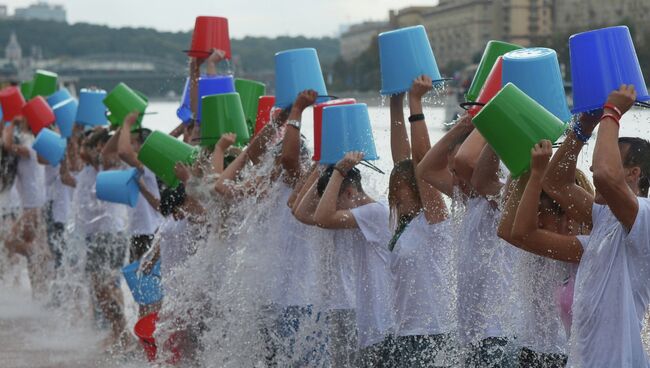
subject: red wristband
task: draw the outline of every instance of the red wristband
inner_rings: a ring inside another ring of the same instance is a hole
[[[347,173],[342,169],[335,165],[333,168],[335,168],[333,169],[340,173],[343,178],[346,178],[347,177]]]
[[[618,117],[612,114],[608,113],[604,114],[603,114],[600,120],[601,120],[601,122],[607,118],[611,118],[617,125],[620,129],[620,121]]]
[[[603,109],[608,109],[612,110],[618,114],[618,118],[620,119],[621,118],[623,114],[619,108],[611,103],[606,103],[603,107]]]

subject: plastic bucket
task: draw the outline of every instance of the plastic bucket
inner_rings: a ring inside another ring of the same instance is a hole
[[[124,83],[120,83],[104,98],[103,102],[109,112],[107,116],[108,119],[111,123],[111,125],[118,126],[122,125],[126,116],[132,112],[136,111],[140,113],[137,121],[136,126],[140,126],[145,111],[148,105],[148,99],[141,93],[130,88]]]
[[[229,36],[228,19],[222,17],[200,16],[196,18],[190,49],[187,54],[191,57],[206,58],[210,55],[212,48],[224,51],[226,59],[231,59],[231,45]]]
[[[347,105],[330,106],[323,109],[322,136],[321,156],[320,162],[324,164],[335,164],[347,153],[351,151],[359,151],[364,153],[364,160],[378,160],[368,110],[366,104],[349,104]]]
[[[31,98],[38,96],[46,97],[54,94],[57,90],[57,82],[58,74],[44,70],[37,70],[35,74],[33,79],[33,83],[31,93]]]
[[[20,116],[22,114],[22,110],[25,105],[25,100],[19,88],[14,86],[10,86],[0,90],[0,105],[2,109],[3,115],[3,121],[12,121],[16,116]]]
[[[62,136],[67,138],[71,136],[73,131],[76,115],[77,115],[78,103],[75,99],[71,98],[61,102],[51,107],[55,116],[55,123],[59,129]]]
[[[573,113],[579,113],[602,108],[611,92],[620,88],[621,84],[634,84],[637,95],[637,101],[648,101],[650,98],[630,33],[627,26],[617,26],[590,31],[573,35],[569,38],[569,42],[573,89]]]
[[[501,56],[499,56],[493,66],[493,67],[484,83],[482,88],[476,100],[477,105],[474,105],[468,109],[468,113],[473,117],[482,109],[482,105],[484,105],[492,99],[502,88],[502,66],[503,60]]]
[[[271,112],[275,103],[275,96],[260,96],[258,103],[258,108],[256,116],[256,121],[254,135],[258,134],[271,119]]]
[[[529,169],[531,156],[530,152],[534,145],[543,139],[554,142],[561,136],[565,129],[565,123],[554,115],[512,83],[508,83],[498,94],[491,99],[473,119],[473,123],[482,135],[495,151],[510,171],[513,178],[517,178]]]
[[[176,113],[178,118],[185,124],[187,124],[191,121],[192,115],[190,103],[190,90],[189,92],[190,85],[190,79],[186,77],[186,80],[181,98],[181,103]]]
[[[562,77],[556,52],[547,48],[528,48],[509,52],[503,56],[502,86],[512,83],[564,122],[568,122],[571,116],[568,106]]]
[[[198,148],[189,145],[167,134],[157,131],[153,131],[145,141],[138,154],[138,160],[153,172],[169,187],[174,188],[178,186],[179,181],[174,172],[174,167],[177,162],[182,162],[191,165],[197,157],[198,152]]]
[[[33,82],[34,81],[31,80],[27,81],[21,82],[20,86],[20,90],[25,100],[27,100],[31,99],[32,94]]]
[[[156,329],[156,323],[158,319],[158,313],[154,312],[143,317],[134,325],[134,334],[138,337],[147,357],[148,361],[152,362],[156,361],[157,349],[155,340],[153,336]]]
[[[491,40],[487,44],[471,84],[465,96],[466,100],[474,103],[478,98],[498,58],[508,52],[523,48],[521,46],[500,41]]]
[[[275,54],[275,72],[276,106],[285,109],[292,105],[298,94],[305,90],[315,90],[320,95],[316,102],[323,102],[329,99],[328,95],[319,60],[316,50],[312,48],[303,48],[283,51]]]
[[[93,126],[107,125],[108,122],[106,116],[106,108],[102,101],[106,95],[106,91],[100,90],[81,89],[79,96],[78,109],[77,111],[76,122],[81,124]]]
[[[198,85],[198,103],[197,120],[201,121],[202,113],[202,102],[204,97],[212,95],[236,92],[235,85],[233,77],[228,75],[229,76],[212,76],[200,77]],[[189,95],[188,98],[188,107],[189,103]]]
[[[58,104],[62,102],[72,98],[72,97],[69,92],[66,88],[62,88],[58,90],[58,91],[46,98],[47,101],[50,106],[53,107]]]
[[[54,123],[56,119],[54,114],[51,108],[42,96],[36,96],[24,105],[22,111],[22,115],[26,118],[30,128],[34,135],[38,135],[42,129],[48,127]]]
[[[322,128],[323,108],[331,106],[356,104],[356,100],[351,98],[346,99],[340,99],[329,101],[315,105],[313,109],[313,120],[314,142],[314,154],[312,158],[313,161],[320,161],[321,157]]]
[[[242,106],[240,97],[238,93],[226,93],[203,97],[202,102],[203,107],[201,128],[201,145],[207,147],[213,147],[224,133],[237,133],[236,145],[242,146],[249,142],[249,134]]]
[[[54,131],[47,129],[42,129],[38,134],[31,147],[52,166],[57,166],[65,156],[67,141]]]
[[[409,27],[381,33],[378,37],[381,75],[381,95],[392,95],[408,91],[412,84],[413,80],[422,75],[428,75],[435,83],[442,80],[435,58],[424,27],[420,25]]]
[[[149,274],[137,273],[141,262],[137,261],[124,267],[122,270],[123,275],[132,294],[135,301],[141,305],[147,305],[159,302],[163,297],[163,290],[161,280],[160,261],[156,262],[156,263]]]
[[[139,175],[138,170],[134,168],[126,170],[114,170],[102,171],[97,175],[96,184],[96,194],[98,199],[105,201],[129,205],[131,207],[135,207],[138,201],[140,190],[137,182]]]
[[[266,92],[266,87],[263,83],[251,80],[241,79],[235,79],[235,88],[237,93],[239,93],[244,114],[249,131],[249,135],[252,135],[255,127],[259,100]]]

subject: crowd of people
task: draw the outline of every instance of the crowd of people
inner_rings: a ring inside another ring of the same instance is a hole
[[[141,352],[125,316],[120,270],[128,264],[140,260],[140,272],[148,275],[159,261],[165,295],[160,303],[139,306],[138,317],[159,313],[155,335],[160,363],[207,366],[358,367],[649,367],[641,332],[650,294],[650,204],[647,198],[650,181],[650,143],[642,138],[619,137],[620,120],[637,99],[632,85],[613,91],[602,109],[578,116],[555,155],[550,141],[541,141],[532,149],[530,171],[514,180],[466,113],[439,141],[431,143],[421,100],[432,88],[432,79],[424,75],[414,80],[409,92],[390,96],[390,147],[393,163],[386,198],[374,198],[364,190],[363,152],[348,152],[335,166],[313,162],[301,129],[301,116],[319,97],[310,89],[299,94],[290,108],[273,110],[270,122],[242,150],[233,146],[237,136],[225,133],[212,148],[202,148],[194,165],[176,164],[174,170],[181,183],[177,188],[166,187],[138,158],[138,152],[151,131],[137,127],[138,114],[130,114],[120,128],[76,126],[60,166],[52,167],[31,149],[34,136],[21,116],[6,124],[2,132],[1,232],[3,264],[16,264],[20,256],[26,258],[33,295],[55,309],[71,306],[95,319],[97,328],[109,330],[105,346],[115,355]],[[134,208],[97,199],[94,185],[99,172],[129,166],[139,170],[140,198]],[[598,125],[592,168],[594,182],[576,168],[578,156]],[[170,134],[194,146],[202,139],[197,122],[177,127]],[[191,109],[197,111],[197,83],[204,59],[190,59]],[[216,50],[207,60],[209,74],[225,54]],[[74,272],[80,284],[53,287]],[[90,306],[79,302],[86,290]]]

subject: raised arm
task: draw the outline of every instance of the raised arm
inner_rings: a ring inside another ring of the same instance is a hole
[[[407,133],[403,109],[404,108],[403,103],[405,94],[403,93],[390,96],[390,123],[391,151],[394,165],[411,157],[409,139]]]
[[[140,177],[137,182],[140,190],[140,192],[152,208],[157,211],[160,211],[160,199],[155,196],[154,196],[152,192],[150,192],[145,183],[143,177]]]
[[[118,147],[118,153],[121,160],[130,166],[136,168],[142,173],[144,170],[144,166],[137,158],[137,154],[133,148],[131,141],[131,132],[139,116],[137,112],[132,112],[126,116],[123,124],[118,133],[115,134],[119,136]]]
[[[171,136],[177,138],[184,134],[185,129],[185,125],[184,123],[180,123],[179,125],[172,130],[169,134]]]
[[[301,144],[300,139],[300,129],[302,114],[304,110],[315,102],[318,94],[315,90],[307,90],[302,92],[297,96],[295,101],[292,106],[284,136],[282,146],[281,162],[285,173],[285,177],[287,180],[287,184],[294,186],[301,174],[300,153]]]
[[[293,214],[296,219],[301,222],[308,225],[316,225],[314,218],[315,212],[319,202],[317,191],[317,184],[321,171],[319,166],[315,165],[311,173],[307,179],[293,202],[292,211]]]
[[[312,182],[318,178],[314,179],[314,177],[318,171],[318,163],[314,162],[308,172],[308,175],[302,175],[298,181],[289,198],[288,199],[287,204],[293,211],[306,192],[309,188],[311,182]]]
[[[350,152],[336,164],[330,179],[317,207],[314,217],[315,222],[319,227],[331,229],[357,228],[358,226],[355,218],[350,210],[337,210],[337,204],[339,195],[344,178],[343,173],[347,173],[359,163],[363,158],[363,153],[357,152]]]
[[[236,134],[232,133],[225,133],[219,140],[215,146],[211,159],[212,168],[214,174],[222,174],[224,170],[224,165],[225,153],[227,149],[235,143],[236,138]]]
[[[600,126],[593,157],[593,175],[595,188],[604,198],[608,206],[622,225],[629,231],[635,222],[639,207],[637,196],[626,182],[626,177],[633,176],[637,183],[642,172],[639,167],[626,168],[629,172],[623,167],[623,161],[618,141],[619,135],[619,122],[610,116],[619,114],[611,108],[605,108],[605,113]],[[622,85],[619,90],[611,93],[608,99],[608,103],[617,107],[623,114],[631,108],[636,99],[636,93],[634,85]]]
[[[529,173],[526,173],[518,178],[513,180],[510,177],[507,184],[507,189],[501,202],[504,203],[501,219],[497,231],[497,235],[508,243],[515,244],[514,240],[512,237],[512,230],[520,201],[529,178]]]
[[[206,63],[206,74],[212,76],[218,75],[217,74],[217,64],[225,58],[225,52],[221,50],[215,49],[213,49],[211,55],[207,58]]]
[[[15,144],[13,139],[15,126],[17,123],[22,122],[23,117],[15,117],[9,124],[4,127],[2,136],[3,140],[3,149],[11,154],[26,158],[30,157],[30,152],[29,148],[20,144]]]
[[[485,196],[494,196],[500,193],[503,185],[499,179],[498,174],[500,160],[492,148],[492,147],[486,144],[483,149],[472,175],[471,185],[478,195]]]
[[[486,144],[487,144],[485,140],[478,130],[474,130],[467,138],[460,147],[454,158],[454,167],[457,176],[468,183],[471,183],[472,177],[481,153]]]

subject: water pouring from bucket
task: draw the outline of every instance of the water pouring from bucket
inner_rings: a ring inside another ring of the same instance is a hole
[[[22,114],[26,119],[30,128],[34,135],[38,135],[42,129],[48,127],[54,123],[56,119],[54,114],[51,108],[42,96],[36,96],[27,103],[22,109]]]
[[[203,58],[207,58],[211,53],[214,48],[225,51],[225,59],[232,59],[231,46],[229,35],[228,19],[223,17],[200,16],[196,18],[190,49],[185,51],[190,57]]]
[[[327,90],[323,76],[317,52],[312,48],[302,48],[283,51],[275,54],[275,74],[276,102],[275,106],[285,109],[292,105],[297,96],[303,91],[308,90],[315,90],[318,94],[317,103],[324,102],[330,99]]]
[[[466,100],[469,102],[477,102],[481,92],[485,87],[485,85],[489,79],[489,75],[493,72],[494,66],[500,58],[507,53],[522,48],[521,46],[500,41],[491,40],[487,44],[470,86],[465,96]],[[501,86],[499,86],[500,91]]]
[[[12,121],[16,117],[22,115],[22,109],[26,103],[22,93],[19,88],[14,86],[10,86],[0,90],[0,106],[3,112],[3,122]]]
[[[103,101],[106,96],[106,91],[93,89],[81,89],[79,96],[79,100],[77,114],[75,121],[80,124],[92,126],[100,126],[107,125],[108,121],[106,115],[106,107],[103,102]]]
[[[32,145],[33,149],[52,166],[57,166],[65,156],[67,140],[55,132],[49,129],[42,129],[38,134]]]
[[[97,176],[96,185],[96,195],[100,200],[128,205],[132,208],[136,206],[140,192],[138,183],[139,173],[137,169],[133,168],[128,170],[109,170],[100,172]]]

